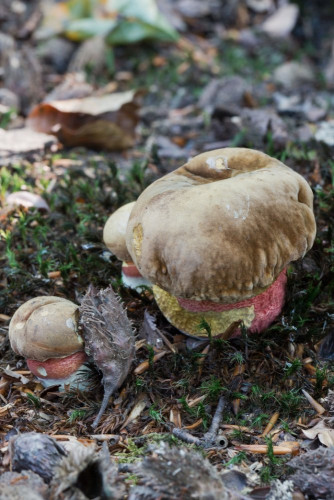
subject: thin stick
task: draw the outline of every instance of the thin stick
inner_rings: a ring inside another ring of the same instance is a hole
[[[225,400],[223,396],[220,396],[214,416],[212,420],[212,422],[208,432],[204,434],[204,441],[208,443],[212,443],[215,442],[219,428],[223,413],[225,405]]]
[[[303,389],[302,390],[302,391],[304,395],[313,408],[318,412],[316,413],[322,414],[327,410],[315,400],[308,392]]]
[[[202,443],[200,439],[183,430],[183,429],[178,428],[174,427],[172,432],[174,436],[183,441],[189,444],[195,444],[200,446]]]
[[[268,445],[251,445],[241,444],[234,447],[241,451],[247,451],[251,453],[260,454],[268,454]],[[272,450],[274,455],[284,455],[289,453],[294,454],[299,451],[299,445],[297,442],[296,444],[287,446],[280,445],[278,446],[273,446]]]
[[[261,437],[265,437],[272,429],[276,423],[279,417],[279,412],[275,412],[270,419],[266,427],[261,435]]]
[[[134,374],[137,375],[144,373],[149,367],[150,366],[150,362],[147,360],[138,365],[134,371]],[[170,352],[168,351],[161,351],[153,357],[152,362],[154,363],[160,359],[168,353]]]

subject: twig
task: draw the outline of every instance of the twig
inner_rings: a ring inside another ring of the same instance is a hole
[[[149,368],[150,364],[151,363],[147,360],[138,365],[134,371],[135,376],[136,375],[139,375],[145,372]],[[166,354],[170,351],[161,351],[153,357],[152,361],[154,363],[160,359]]]
[[[304,395],[313,408],[318,412],[316,413],[322,414],[327,411],[326,410],[326,409],[315,400],[308,392],[303,389],[302,390],[302,391]]]
[[[172,431],[173,435],[179,439],[189,444],[194,444],[200,446],[202,445],[202,440],[199,438],[194,436],[187,432],[182,429],[174,427]]]
[[[294,454],[298,453],[299,449],[299,443],[289,443],[289,445],[285,445],[273,446],[272,449],[274,455],[284,455],[289,453]],[[266,445],[253,445],[241,444],[235,446],[236,450],[245,451],[252,453],[259,454],[267,454],[269,447]]]
[[[223,396],[220,396],[217,406],[209,431],[205,434],[203,439],[209,444],[209,443],[213,444],[214,443],[216,439],[225,405],[225,400]]]
[[[275,412],[270,419],[266,427],[261,435],[261,437],[265,437],[272,429],[276,423],[278,419],[279,415],[279,412]]]
[[[203,421],[203,419],[201,418],[199,419],[195,422],[192,424],[185,426],[184,425],[184,429],[191,430],[197,428]]]
[[[175,436],[189,444],[195,444],[201,446],[205,448],[218,447],[226,447],[228,442],[225,436],[221,435],[217,441],[217,436],[225,405],[225,400],[222,395],[219,399],[217,406],[210,428],[208,432],[204,434],[203,438],[199,438],[194,436],[187,432],[183,429],[178,428],[174,428],[172,432]]]
[[[115,444],[119,442],[122,438],[120,435],[114,434],[92,434],[90,437],[95,440],[102,441],[109,441],[113,440],[115,442],[112,444]]]

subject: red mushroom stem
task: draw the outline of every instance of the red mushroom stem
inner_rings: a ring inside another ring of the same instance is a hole
[[[49,379],[60,380],[66,379],[76,372],[87,360],[87,357],[84,351],[80,351],[68,356],[61,358],[50,358],[43,362],[31,359],[27,359],[27,364],[29,369],[34,375],[40,379],[45,380]]]
[[[180,298],[177,299],[181,307],[186,310],[193,312],[201,312],[212,311],[219,312],[253,306],[255,313],[255,317],[249,329],[250,333],[260,332],[266,329],[276,318],[280,313],[284,305],[286,284],[287,279],[286,274],[286,269],[284,269],[273,283],[262,293],[252,298],[235,303],[229,304],[223,304],[207,301],[199,301]]]

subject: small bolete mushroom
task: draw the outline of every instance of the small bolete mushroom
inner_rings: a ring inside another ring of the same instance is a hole
[[[12,349],[18,354],[26,358],[28,368],[41,382],[45,387],[56,384],[62,386],[69,384],[73,386],[80,386],[77,371],[82,369],[87,357],[85,353],[83,340],[77,332],[77,314],[78,306],[69,300],[53,296],[40,296],[29,300],[19,307],[12,317],[9,327],[9,338]]]
[[[315,236],[316,227],[313,211],[313,193],[304,178],[278,160],[255,150],[243,148],[224,148],[198,155],[181,167],[159,179],[144,190],[133,208],[127,225],[126,240],[128,250],[140,273],[154,285],[153,290],[158,306],[169,321],[183,332],[197,336],[207,335],[198,328],[204,318],[211,327],[212,336],[230,332],[233,324],[243,322],[250,332],[260,332],[269,326],[280,313],[284,303],[287,265],[305,255],[312,246]]]
[[[150,285],[149,281],[142,277],[138,269],[133,262],[126,246],[125,239],[126,229],[131,211],[135,204],[135,202],[131,202],[121,207],[112,214],[108,219],[104,227],[103,236],[104,242],[110,251],[120,260],[122,260],[122,281],[124,285],[132,289],[140,290],[140,287],[145,285],[148,286]]]

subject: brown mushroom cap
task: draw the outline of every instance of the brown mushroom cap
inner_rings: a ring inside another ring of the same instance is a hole
[[[247,299],[263,292],[277,277],[288,263],[302,257],[313,245],[316,227],[312,208],[314,195],[304,178],[279,161],[261,152],[244,148],[225,148],[198,155],[181,167],[151,184],[140,196],[131,214],[127,228],[126,243],[133,260],[143,276],[174,296],[196,300],[206,300],[224,303],[232,303]]]
[[[44,361],[51,358],[58,358],[68,356],[83,349],[83,340],[77,333],[77,326],[76,314],[79,306],[70,301],[59,297],[49,296],[43,296],[31,299],[25,303],[16,311],[11,320],[9,327],[9,337],[12,349],[17,353],[29,359],[40,361]]]
[[[127,225],[131,211],[135,204],[135,202],[131,202],[121,207],[112,214],[108,219],[104,227],[103,238],[105,244],[118,259],[126,262],[133,261],[127,249],[125,239]]]

